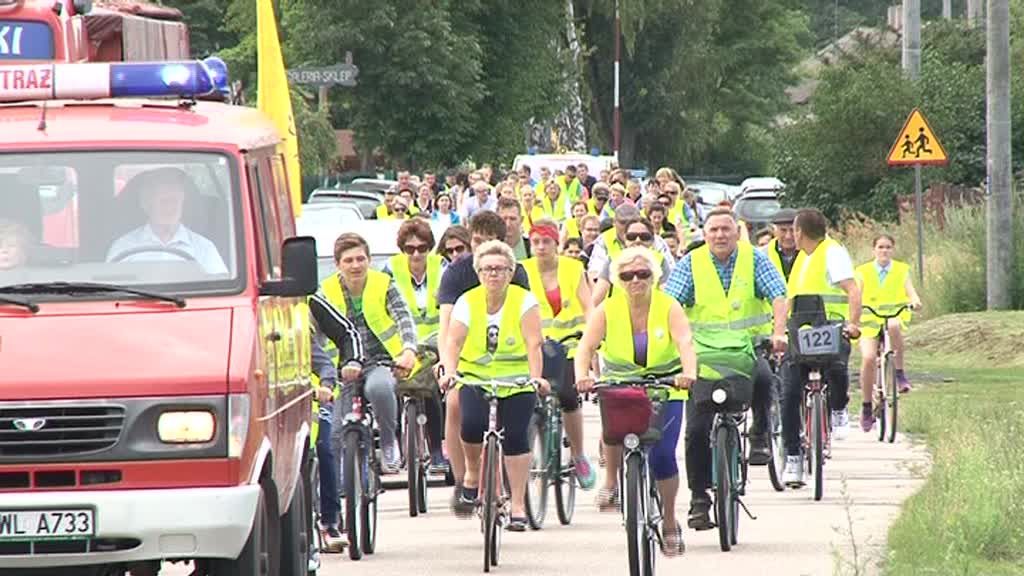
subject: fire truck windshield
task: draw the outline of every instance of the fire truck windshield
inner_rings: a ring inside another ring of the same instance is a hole
[[[119,285],[160,290],[165,293],[220,293],[242,289],[238,188],[234,161],[221,154],[209,152],[139,151],[77,151],[73,152],[0,154],[0,287],[19,283],[78,282],[115,283]]]

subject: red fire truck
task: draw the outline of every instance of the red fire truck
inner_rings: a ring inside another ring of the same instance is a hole
[[[78,63],[83,36],[65,33],[95,14],[80,2],[18,2],[0,13],[0,39],[10,58],[0,57],[0,574],[154,575],[166,561],[194,561],[197,573],[211,576],[316,573],[309,546],[316,533],[312,516],[310,336],[305,297],[317,287],[316,252],[312,239],[297,237],[278,131],[255,109],[203,100],[227,91],[224,66],[199,61]]]

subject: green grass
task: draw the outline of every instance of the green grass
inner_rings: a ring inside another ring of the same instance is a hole
[[[901,399],[901,429],[925,440],[933,457],[933,467],[923,488],[908,500],[889,534],[889,554],[886,570],[888,576],[976,575],[993,576],[1024,575],[1024,394],[1024,375],[1019,366],[994,367],[983,352],[990,346],[998,346],[1008,333],[996,329],[993,335],[975,341],[975,360],[963,349],[954,354],[911,348],[908,358],[908,371],[917,385],[913,393]],[[993,324],[1002,324],[998,315],[988,315]],[[1006,325],[1013,330],[1020,326]]]

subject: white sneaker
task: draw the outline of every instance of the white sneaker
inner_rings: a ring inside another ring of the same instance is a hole
[[[832,437],[836,440],[845,440],[848,434],[849,426],[849,413],[845,410],[831,412]]]
[[[782,477],[782,482],[786,485],[792,488],[799,488],[804,486],[803,475],[803,458],[798,455],[787,455]]]

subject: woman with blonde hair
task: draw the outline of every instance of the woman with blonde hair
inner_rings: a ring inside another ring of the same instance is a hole
[[[623,250],[611,264],[611,274],[617,288],[590,316],[575,358],[575,374],[578,391],[587,392],[593,388],[594,380],[590,375],[591,362],[598,347],[604,366],[603,378],[610,380],[627,380],[647,377],[675,375],[676,390],[671,392],[661,411],[663,425],[662,436],[650,450],[650,466],[662,499],[665,534],[662,551],[669,556],[681,554],[684,549],[682,530],[675,509],[679,485],[678,468],[675,455],[680,433],[686,391],[697,377],[697,361],[690,326],[682,307],[676,300],[656,288],[661,275],[661,269],[652,251],[642,247],[630,247]],[[598,507],[606,512],[615,510],[621,498],[616,483],[621,465],[622,447],[606,436],[605,441],[606,471],[604,485],[598,494]],[[608,323],[614,320],[614,330]]]

